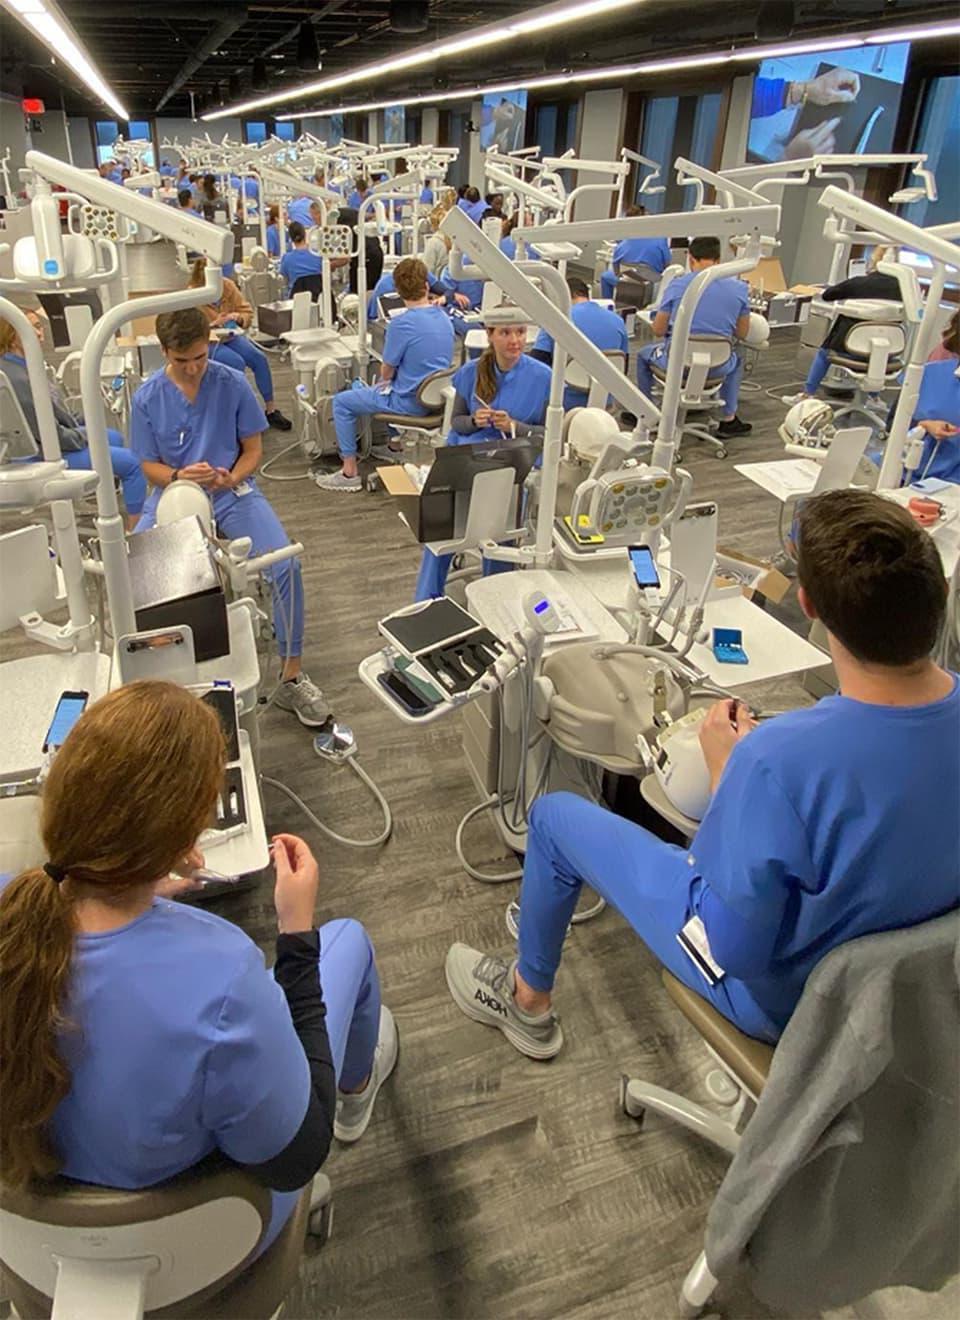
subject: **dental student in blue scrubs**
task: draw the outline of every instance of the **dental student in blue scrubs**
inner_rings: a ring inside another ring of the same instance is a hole
[[[406,311],[390,320],[385,333],[380,382],[373,387],[359,383],[334,395],[332,409],[342,467],[340,471],[315,477],[316,483],[323,490],[346,493],[356,492],[362,489],[358,469],[358,422],[361,417],[383,412],[422,416],[426,411],[417,396],[418,387],[426,377],[450,366],[453,352],[454,333],[451,321],[443,309],[429,300],[426,265],[417,258],[405,258],[398,263],[393,273],[396,290],[404,300]],[[381,451],[376,455],[389,461],[392,454]]]
[[[261,393],[268,425],[278,431],[290,431],[293,423],[275,406],[272,374],[266,354],[250,339],[241,333],[236,333],[210,347],[210,358],[241,372],[250,369]],[[224,274],[222,280],[222,289],[220,301],[204,309],[211,326],[240,331],[248,329],[252,323],[253,309],[236,284]],[[205,280],[206,258],[200,257],[193,262],[188,287],[201,287]]]
[[[266,249],[269,256],[276,258],[280,257],[279,212],[279,206],[275,204],[269,207],[266,230]]]
[[[580,278],[570,276],[566,281],[571,297],[570,319],[576,328],[601,351],[621,351],[626,365],[629,351],[629,343],[623,319],[609,309],[591,301],[587,284]],[[530,355],[547,364],[552,364],[555,342],[546,331],[541,328],[534,342]],[[563,399],[564,410],[587,406],[588,393],[565,385]]]
[[[0,363],[17,399],[31,433],[39,445],[39,430],[22,342],[14,326],[4,319],[0,319]],[[113,471],[121,484],[128,531],[132,530],[140,517],[146,497],[146,482],[136,456],[126,445],[122,433],[108,427],[107,434]],[[91,471],[93,466],[84,424],[70,413],[51,388],[51,398],[61,454],[69,470]],[[24,311],[40,341],[44,341],[44,321],[36,309]],[[35,461],[42,461],[42,453],[37,453]]]
[[[926,433],[923,453],[917,471],[919,477],[932,477],[953,483],[960,483],[960,369],[954,356],[943,360],[929,361],[924,368],[913,422],[920,425]]]
[[[525,354],[526,325],[518,322],[511,324],[491,324],[486,327],[488,346],[480,356],[465,363],[452,377],[456,394],[453,412],[453,428],[445,441],[449,446],[515,439],[542,441],[547,406],[549,402],[551,371],[545,364]],[[414,598],[419,601],[443,595],[452,555],[435,555],[425,547]],[[503,571],[511,566],[484,560],[484,573]]]
[[[615,246],[610,269],[603,271],[600,278],[602,296],[613,300],[619,278],[620,266],[625,265],[647,267],[639,273],[655,281],[672,261],[669,244],[665,238],[631,238],[620,240]],[[646,207],[637,204],[626,207],[625,216],[638,217],[646,214]]]
[[[960,690],[957,675],[939,667],[930,657],[945,615],[946,585],[938,550],[905,509],[872,493],[848,489],[813,497],[799,510],[798,597],[805,614],[824,624],[841,693],[756,725],[743,703],[723,700],[710,709],[699,737],[712,785],[712,800],[689,848],[677,847],[586,799],[566,793],[545,795],[532,809],[520,902],[518,957],[508,962],[455,943],[447,957],[446,976],[453,999],[467,1016],[500,1029],[519,1051],[535,1059],[551,1058],[562,1048],[563,1032],[553,1008],[553,988],[565,938],[583,883],[588,884],[624,916],[661,964],[750,1037],[775,1043],[787,1024],[813,968],[832,948],[866,934],[913,926],[956,908],[960,899],[960,843],[956,807],[960,797]],[[699,917],[722,977],[710,986],[676,939],[693,917]]]
[[[156,508],[164,488],[176,480],[196,481],[209,495],[218,533],[227,540],[250,536],[253,556],[285,547],[291,542],[275,512],[256,484],[255,473],[262,456],[262,435],[268,422],[243,373],[209,358],[209,322],[202,308],[195,307],[157,316],[156,331],[166,359],[166,367],[154,373],[134,395],[130,441],[153,488],[136,529],[140,533],[155,526]],[[300,561],[295,558],[278,562],[264,574],[272,586],[274,627],[282,668],[274,705],[293,713],[306,726],[321,726],[331,713],[321,690],[303,670],[304,600]]]
[[[280,261],[279,268],[281,275],[287,280],[286,297],[292,297],[293,287],[301,276],[322,276],[323,266],[321,257],[308,249],[305,229],[299,222],[293,220],[288,227],[287,233],[290,246]]]
[[[383,1005],[372,943],[359,921],[341,918],[316,926],[319,867],[303,839],[282,833],[271,840],[276,920],[275,963],[267,971],[262,950],[232,921],[171,898],[198,887],[189,877],[204,861],[196,846],[223,784],[224,746],[218,718],[196,695],[176,683],[130,682],[93,703],[77,722],[51,764],[41,803],[42,864],[0,882],[0,920],[4,981],[0,1017],[4,1062],[4,1125],[0,1174],[6,1187],[41,1184],[53,1174],[116,1189],[148,1188],[187,1170],[217,1151],[273,1193],[270,1222],[246,1263],[261,1255],[278,1236],[333,1142],[355,1143],[368,1127],[378,1092],[397,1062],[398,1032],[390,1010]]]
[[[653,382],[652,363],[665,370],[668,359],[671,328],[681,299],[688,286],[699,272],[721,262],[720,240],[712,237],[697,237],[689,244],[689,272],[673,280],[663,297],[653,322],[653,333],[664,342],[642,348],[637,356],[637,383],[642,392],[652,398]],[[731,340],[745,338],[749,330],[748,285],[738,278],[725,277],[708,286],[701,296],[694,311],[690,331],[692,335],[722,336]],[[720,394],[726,409],[715,433],[720,439],[749,434],[753,426],[737,417],[740,384],[743,376],[743,363],[736,352],[732,352],[725,365],[714,374],[723,380]]]

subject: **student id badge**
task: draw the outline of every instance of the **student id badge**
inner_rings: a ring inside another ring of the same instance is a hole
[[[713,957],[704,925],[699,916],[692,916],[678,934],[677,939],[681,947],[710,986],[715,986],[724,978],[725,972]]]

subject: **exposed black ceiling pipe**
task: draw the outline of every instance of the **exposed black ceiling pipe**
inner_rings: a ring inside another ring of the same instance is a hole
[[[305,22],[301,25],[297,37],[295,66],[301,72],[316,72],[321,65],[316,29],[312,23]]]
[[[69,7],[70,19],[117,17],[132,19],[148,19],[155,22],[160,18],[191,20],[197,22],[226,18],[237,13],[239,6],[232,0],[204,0],[202,7],[187,0],[164,0],[161,17],[154,0],[71,0]]]
[[[231,17],[222,19],[211,26],[195,52],[188,57],[157,103],[156,113],[160,112],[165,105],[218,48],[221,44],[229,39],[247,20],[247,10],[245,5],[234,5]]]

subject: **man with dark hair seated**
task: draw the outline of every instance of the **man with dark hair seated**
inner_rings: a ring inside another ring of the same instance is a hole
[[[570,318],[575,327],[595,346],[602,351],[622,351],[625,367],[629,351],[628,338],[623,319],[610,309],[590,300],[590,291],[585,281],[576,276],[568,276],[566,282],[571,298]],[[553,338],[541,328],[534,342],[530,355],[552,366],[554,348]],[[587,406],[588,393],[565,385],[563,399],[564,410]]]
[[[946,584],[936,545],[903,508],[872,493],[843,489],[812,498],[799,511],[799,604],[825,626],[841,693],[756,725],[743,703],[725,700],[711,708],[699,735],[714,795],[689,850],[667,844],[640,827],[570,793],[549,794],[533,806],[520,902],[518,958],[510,962],[455,943],[447,955],[446,976],[453,999],[468,1017],[499,1028],[520,1052],[539,1060],[558,1053],[564,1038],[551,998],[565,936],[583,884],[589,884],[626,918],[662,964],[750,1037],[778,1040],[815,965],[834,947],[865,934],[912,926],[954,909],[960,900],[960,689],[956,675],[939,667],[930,656],[945,616]],[[700,918],[714,960],[724,973],[710,986],[677,940],[678,934],[691,919]]]

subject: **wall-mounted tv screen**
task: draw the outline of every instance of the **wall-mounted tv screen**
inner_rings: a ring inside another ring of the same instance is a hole
[[[751,162],[772,162],[828,154],[877,154],[891,151],[910,46],[906,42],[783,56],[762,61],[754,83],[747,156]]]

